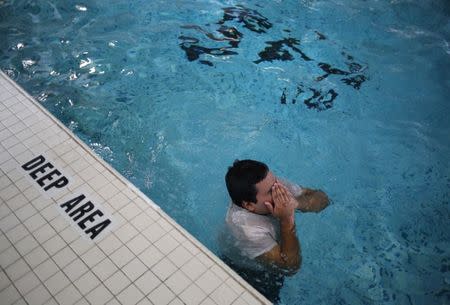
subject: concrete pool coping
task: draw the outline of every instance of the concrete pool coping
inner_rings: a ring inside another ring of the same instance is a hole
[[[0,299],[3,304],[136,304],[173,305],[180,304],[223,305],[272,304],[170,217],[157,205],[97,155],[84,143],[4,73],[0,71]]]

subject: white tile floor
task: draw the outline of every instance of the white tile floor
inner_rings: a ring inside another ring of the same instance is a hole
[[[0,299],[2,305],[15,304],[96,304],[150,304],[159,305],[194,304],[236,305],[271,304],[243,280],[112,168],[97,157],[81,141],[4,74],[0,72]]]

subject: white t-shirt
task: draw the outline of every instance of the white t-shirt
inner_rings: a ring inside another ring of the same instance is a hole
[[[231,202],[228,209],[226,217],[226,223],[228,230],[233,236],[233,246],[238,249],[242,255],[253,259],[271,250],[279,242],[279,224],[277,219],[270,215],[261,215],[250,212],[246,209],[242,208]],[[300,186],[280,179],[282,182],[294,196],[300,196],[303,190]]]

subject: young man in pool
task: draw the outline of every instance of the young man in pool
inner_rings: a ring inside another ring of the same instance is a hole
[[[278,178],[270,171],[266,164],[252,160],[236,160],[229,169],[225,177],[227,188],[232,201],[228,210],[226,218],[226,224],[234,239],[234,245],[239,248],[242,255],[255,260],[266,266],[274,267],[285,274],[294,274],[300,267],[302,258],[299,241],[296,235],[295,220],[294,214],[296,209],[305,212],[319,212],[329,205],[329,199],[324,192],[301,187]]]

